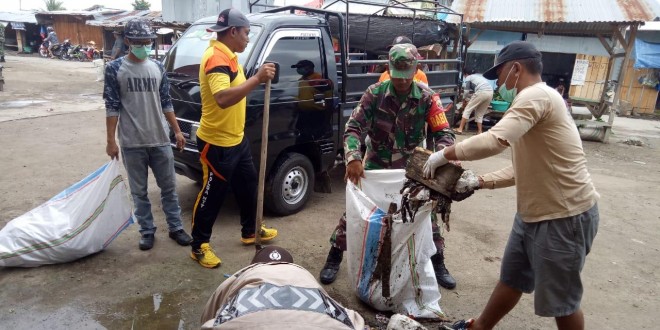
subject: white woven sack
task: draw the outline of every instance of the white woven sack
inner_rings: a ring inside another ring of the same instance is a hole
[[[350,284],[360,299],[380,311],[388,311],[421,318],[445,318],[439,304],[440,295],[430,258],[436,251],[432,236],[430,203],[420,208],[412,222],[403,223],[399,216],[394,217],[391,235],[391,264],[382,266],[390,268],[390,297],[384,297],[382,293],[382,280],[373,277],[381,250],[384,236],[383,216],[387,213],[390,203],[394,202],[400,207],[401,196],[400,191],[405,180],[405,170],[376,170],[366,172],[366,178],[361,181],[360,188],[349,182],[346,189],[347,248],[349,277]]]
[[[120,166],[118,160],[113,160],[100,168],[81,181],[73,185],[36,208],[10,221],[0,232],[0,266],[31,267],[47,264],[69,262],[105,249],[120,232],[133,222],[132,207],[123,178],[119,173]]]

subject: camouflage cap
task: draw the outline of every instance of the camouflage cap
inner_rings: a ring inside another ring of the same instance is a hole
[[[156,37],[155,33],[154,33],[150,23],[146,20],[137,18],[138,19],[132,19],[125,24],[124,30],[124,34],[126,38],[131,39],[155,39]]]
[[[396,44],[398,45],[393,45],[389,52],[389,69],[391,78],[412,79],[417,68],[417,56],[418,52],[416,47],[411,44]]]

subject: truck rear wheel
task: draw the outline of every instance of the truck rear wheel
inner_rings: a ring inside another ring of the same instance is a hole
[[[278,159],[266,183],[265,190],[265,204],[266,208],[275,214],[284,216],[296,213],[302,209],[312,193],[315,175],[313,165],[307,157],[298,153],[288,153]]]

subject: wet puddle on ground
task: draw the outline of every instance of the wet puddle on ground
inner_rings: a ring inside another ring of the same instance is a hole
[[[100,313],[96,315],[95,320],[108,329],[177,329],[181,330],[186,328],[186,322],[182,319],[181,310],[182,307],[176,297],[177,293],[163,294],[157,293],[152,295],[136,298],[127,299],[115,305],[105,308],[105,313]]]
[[[0,102],[0,109],[6,109],[21,108],[45,103],[48,101],[42,100],[18,100],[16,101]]]

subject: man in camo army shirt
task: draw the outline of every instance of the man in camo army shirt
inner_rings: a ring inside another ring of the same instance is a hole
[[[435,151],[454,144],[455,138],[446,118],[439,97],[426,84],[414,82],[413,77],[417,68],[416,47],[411,44],[399,44],[392,47],[389,53],[389,68],[391,79],[370,86],[362,97],[345,126],[344,147],[346,166],[345,178],[357,184],[364,175],[364,170],[389,169],[403,169],[416,147],[423,146],[427,136],[427,131],[431,132]],[[325,284],[332,283],[336,278],[346,245],[346,221],[344,213],[330,240],[332,245],[325,265],[320,274],[320,281]],[[444,265],[444,242],[437,224],[433,223],[433,238],[438,252],[432,258],[438,284],[452,290],[456,284]],[[366,154],[362,157],[361,146],[361,135],[366,131]]]

